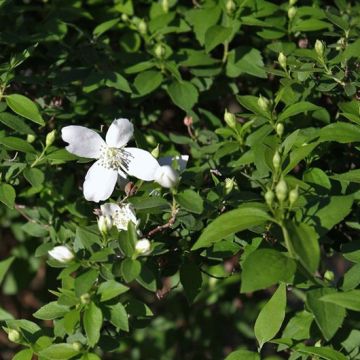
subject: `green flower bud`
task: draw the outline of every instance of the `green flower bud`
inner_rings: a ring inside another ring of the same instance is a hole
[[[293,6],[291,6],[288,10],[288,17],[291,21],[294,18],[297,12],[297,8]]]
[[[268,206],[272,206],[273,201],[275,196],[273,191],[272,190],[268,190],[265,194],[264,197],[266,202]]]
[[[260,95],[259,99],[258,97],[258,103],[257,101],[259,108],[260,106],[260,109],[264,111],[268,111],[269,110],[270,102],[268,99]]]
[[[144,20],[140,20],[137,27],[138,27],[138,32],[139,30],[140,34],[145,35],[147,32],[147,25],[145,21]]]
[[[51,145],[54,143],[56,135],[56,131],[55,129],[53,130],[47,134],[46,139],[46,143],[45,141],[46,147],[52,146]]]
[[[317,54],[320,58],[322,58],[324,54],[325,48],[324,43],[320,40],[316,40],[315,45],[315,47],[314,47]]]
[[[27,142],[29,143],[33,143],[35,141],[36,137],[36,136],[32,134],[28,134],[27,137]]]
[[[279,137],[283,137],[282,136],[284,132],[284,125],[282,123],[278,123],[276,126],[276,132]]]
[[[274,155],[272,160],[273,164],[275,170],[278,170],[280,168],[281,164],[281,157],[278,151],[276,151]]]
[[[8,337],[9,341],[16,343],[20,341],[21,337],[21,336],[20,332],[14,329],[9,329],[8,333]]]
[[[275,191],[277,199],[281,202],[284,202],[286,199],[288,190],[286,182],[282,179],[278,182],[278,183],[275,188]]]
[[[278,57],[278,61],[280,65],[283,69],[286,69],[287,65],[287,57],[282,53],[284,52],[280,52]]]
[[[327,270],[324,274],[324,279],[325,279],[329,281],[333,281],[335,277],[334,272],[333,272],[329,270]]]
[[[228,194],[232,191],[235,185],[235,183],[234,178],[226,178],[225,181],[225,193]]]
[[[124,22],[127,22],[129,18],[127,14],[123,13],[121,16],[121,20]]]
[[[151,152],[151,153],[154,158],[158,158],[160,153],[159,143],[158,145],[157,143],[157,145]]]
[[[101,234],[105,235],[110,231],[113,226],[113,222],[110,216],[106,216],[100,215],[97,222],[99,230]]]
[[[149,145],[156,146],[157,144],[155,137],[152,135],[145,135],[145,139]]]
[[[83,347],[83,346],[80,342],[76,341],[72,343],[72,346],[74,350],[79,352]]]
[[[225,109],[224,120],[229,127],[233,129],[237,128],[236,127],[236,123],[237,123],[235,115],[227,111],[227,109]]]
[[[236,5],[234,1],[232,0],[228,0],[226,3],[225,7],[226,9],[227,14],[230,15],[235,11],[236,7]]]
[[[169,9],[169,1],[167,0],[163,0],[162,3],[162,8],[164,12],[164,13],[168,13]]]
[[[298,189],[298,185],[296,188],[292,189],[289,193],[289,201],[290,205],[293,205],[297,200],[299,196]]]
[[[296,4],[297,2],[297,0],[289,0],[289,5],[292,6]]]
[[[154,49],[154,53],[157,58],[160,59],[164,58],[164,57],[166,53],[166,51],[165,46],[159,43],[158,45],[157,43]]]
[[[89,304],[91,300],[91,297],[89,293],[86,293],[80,296],[80,300],[83,305]]]

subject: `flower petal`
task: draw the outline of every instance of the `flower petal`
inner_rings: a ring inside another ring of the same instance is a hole
[[[112,169],[108,169],[100,165],[100,161],[96,161],[90,168],[86,174],[85,181],[83,187],[83,191],[85,199],[89,201],[99,202],[99,201],[108,199],[111,195],[115,187],[118,175],[117,171]]]
[[[153,181],[156,172],[160,165],[156,159],[147,151],[141,149],[135,148],[125,148],[124,150],[129,156],[128,160],[127,169],[128,174],[142,180],[149,181]]]
[[[160,159],[158,161],[161,166],[166,165],[171,166],[177,170],[178,170],[181,172],[185,170],[186,168],[189,157],[188,155],[178,155],[176,156],[170,156],[159,158]],[[175,164],[178,166],[173,166]]]
[[[120,118],[113,121],[107,132],[106,137],[106,142],[108,146],[118,148],[125,146],[129,142],[133,135],[134,129],[133,124],[129,120],[124,118]]]
[[[71,153],[81,157],[92,158],[96,159],[100,157],[101,151],[102,146],[106,145],[104,141],[99,134],[92,130],[85,127],[72,125],[62,128],[62,139],[70,144],[66,147],[67,151]]]
[[[118,204],[112,203],[106,203],[100,206],[101,212],[103,216],[107,216],[112,217],[113,215],[116,211],[120,211],[120,207]]]

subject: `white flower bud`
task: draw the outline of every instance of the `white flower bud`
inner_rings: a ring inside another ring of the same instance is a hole
[[[136,242],[135,249],[138,254],[144,255],[149,253],[151,248],[151,244],[149,240],[144,238]]]
[[[28,134],[27,137],[27,142],[29,143],[33,143],[35,141],[36,137],[36,136],[32,134]]]
[[[275,191],[277,199],[281,202],[285,201],[287,196],[287,191],[288,191],[286,182],[282,179],[278,182],[278,183],[275,188]]]
[[[274,155],[272,160],[273,164],[275,170],[279,169],[281,164],[281,159],[280,155],[278,151],[276,151]]]
[[[9,329],[8,334],[8,339],[12,342],[17,343],[21,339],[21,335],[20,332],[14,329]]]
[[[273,191],[272,190],[268,190],[265,194],[264,197],[266,202],[270,207],[272,204],[275,196]]]
[[[56,134],[56,130],[55,129],[53,130],[47,134],[45,143],[46,145],[46,147],[48,147],[52,145],[54,143]]]
[[[57,246],[52,249],[53,250],[48,251],[48,254],[54,259],[62,263],[66,263],[74,259],[74,255],[73,253],[68,247],[64,246]]]
[[[282,123],[278,123],[276,127],[276,132],[279,137],[281,137],[283,135],[284,131],[284,125]]]
[[[179,180],[179,176],[178,172],[168,165],[163,165],[165,166],[160,166],[155,173],[154,180],[162,186],[162,187],[169,188],[176,186]]]
[[[236,119],[235,115],[227,111],[227,109],[225,109],[224,120],[229,127],[233,129],[237,128],[236,127]]]
[[[280,65],[283,69],[286,69],[287,65],[287,58],[284,54],[283,52],[280,52],[278,57],[278,61]]]
[[[264,111],[268,111],[269,109],[270,101],[266,98],[260,95],[259,99],[258,97],[258,102],[257,102],[259,107]]]
[[[292,189],[289,193],[289,201],[290,205],[293,205],[297,200],[299,195],[298,190],[298,185],[296,188]]]
[[[297,12],[297,8],[293,6],[291,6],[288,10],[288,17],[290,20],[294,18]]]
[[[101,215],[100,217],[99,215],[98,222],[97,220],[99,231],[103,234],[107,234],[111,229],[113,225],[113,222],[110,216],[105,216]]]
[[[325,49],[324,44],[321,40],[316,40],[315,45],[315,50],[318,56],[321,58],[323,57]]]

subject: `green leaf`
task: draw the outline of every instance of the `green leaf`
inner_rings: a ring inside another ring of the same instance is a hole
[[[129,326],[128,315],[124,306],[119,302],[118,303],[109,307],[110,309],[110,321],[113,325],[122,330],[128,332],[129,330]]]
[[[42,185],[44,181],[45,177],[44,173],[40,170],[35,168],[26,168],[23,173],[26,180],[34,187],[38,187]]]
[[[338,305],[344,308],[356,311],[360,311],[360,290],[349,290],[351,291],[344,292],[340,292],[332,293],[325,295],[320,298],[321,301]]]
[[[279,282],[291,282],[291,281],[296,269],[296,265],[295,261],[278,251],[270,249],[261,249],[253,252],[247,256],[242,266],[242,274],[241,291],[242,293],[255,291],[257,290],[264,289]]]
[[[345,291],[351,290],[357,287],[360,283],[360,264],[355,264],[345,273],[343,281],[342,289]]]
[[[232,33],[232,28],[230,27],[226,27],[218,25],[214,25],[207,30],[205,34],[205,49],[207,53],[208,53],[217,46],[224,43],[225,42],[229,39]]]
[[[101,359],[97,354],[91,353],[87,353],[83,355],[80,359],[81,360],[101,360]]]
[[[247,95],[243,96],[237,96],[237,99],[242,106],[246,109],[251,111],[252,113],[260,115],[265,117],[266,118],[270,118],[270,116],[269,112],[267,112],[261,109],[258,104],[258,97]]]
[[[139,276],[137,277],[136,281],[145,288],[150,291],[155,292],[156,292],[157,288],[157,283],[156,278],[154,274],[154,271],[150,268],[144,263],[143,263],[141,267],[141,271]]]
[[[353,124],[341,122],[337,122],[326,126],[320,129],[319,133],[320,137],[320,141],[324,142],[325,141],[333,141],[343,143],[360,142],[360,126]]]
[[[90,347],[94,347],[97,343],[99,341],[101,328],[103,323],[103,316],[101,310],[94,304],[96,303],[91,302],[84,311],[83,322],[84,327],[88,342]]]
[[[26,134],[24,135],[30,134],[34,135],[35,134],[33,131],[22,119],[15,115],[10,113],[5,112],[1,112],[3,113],[0,113],[0,122],[1,122],[5,125],[21,134]]]
[[[153,70],[149,70],[140,73],[137,75],[134,81],[134,85],[140,96],[143,96],[150,93],[160,86],[163,80],[163,76],[162,76],[161,72]]]
[[[99,273],[98,270],[94,269],[90,269],[77,276],[74,284],[75,288],[75,292],[78,297],[88,292],[91,288],[95,282],[97,278]]]
[[[246,350],[237,350],[233,352],[226,357],[225,360],[260,360],[260,357],[258,353],[253,352]]]
[[[198,92],[195,86],[191,83],[187,81],[182,81],[180,82],[175,80],[167,87],[167,91],[173,103],[188,113],[198,101]]]
[[[260,349],[267,342],[275,337],[275,336],[279,331],[283,322],[285,317],[286,299],[286,288],[285,284],[280,284],[278,288],[274,294],[271,298],[262,309],[255,323],[254,332],[259,344]]]
[[[308,111],[313,111],[321,109],[322,108],[309,102],[303,102],[299,102],[291,105],[286,108],[278,117],[278,121],[282,122],[291,117],[297,115],[301,113],[304,113]]]
[[[13,111],[19,115],[32,121],[40,125],[44,125],[45,123],[42,117],[36,104],[25,96],[18,94],[12,94],[6,96],[6,101],[8,105]]]
[[[66,306],[58,304],[55,300],[43,306],[33,314],[34,317],[38,319],[45,320],[52,320],[57,318],[62,317],[67,313],[69,312],[69,308]]]
[[[129,289],[128,287],[114,280],[108,280],[100,285],[98,289],[98,292],[101,296],[100,301],[102,302],[107,301],[115,297],[128,291]]]
[[[50,360],[66,360],[71,358],[79,354],[79,352],[75,350],[71,344],[63,343],[59,343],[61,344],[54,344],[40,351],[39,354],[40,357]]]
[[[287,165],[283,171],[283,175],[285,175],[289,173],[295,166],[299,164],[299,162],[305,159],[308,155],[312,153],[314,149],[318,146],[319,143],[315,142],[316,143],[307,144],[303,146],[298,147],[291,151]]]
[[[131,257],[134,255],[135,251],[135,247],[137,240],[137,235],[136,228],[132,221],[131,220],[128,224],[128,230],[126,231],[121,231],[119,234],[119,244],[121,249],[126,256]]]
[[[16,137],[2,137],[4,138],[0,138],[0,144],[1,144],[8,148],[12,150],[28,153],[36,153],[36,151],[33,146],[24,140]]]
[[[201,214],[203,212],[204,208],[203,204],[203,200],[200,195],[196,192],[192,190],[188,189],[178,193],[176,196],[176,200],[180,205],[180,206],[189,211],[197,214]]]
[[[360,183],[360,169],[353,169],[355,170],[351,170],[345,173],[339,174],[335,174],[329,177],[332,179],[339,181],[344,181],[349,182]]]
[[[286,225],[291,245],[296,254],[299,259],[300,263],[312,273],[314,273],[318,268],[320,260],[320,249],[318,241],[318,235],[316,231],[311,227],[305,223],[297,224],[293,222],[289,221],[285,223]]]
[[[282,338],[290,338],[294,340],[302,340],[311,338],[310,331],[311,325],[314,319],[313,315],[309,312],[305,311],[297,312],[296,315],[291,318],[285,328],[282,334]]]
[[[24,349],[15,354],[15,356],[11,359],[14,360],[32,360],[33,358],[33,353],[32,349]]]
[[[0,286],[3,281],[9,269],[15,258],[16,257],[10,257],[4,260],[0,261]]]
[[[121,263],[121,268],[120,266],[121,274],[122,276],[127,283],[131,282],[139,276],[141,271],[141,264],[138,260],[134,259],[126,258]]]
[[[190,304],[192,303],[201,290],[203,280],[201,272],[196,264],[187,262],[181,266],[180,271],[180,280],[185,292],[186,297]]]
[[[342,324],[346,314],[345,309],[337,305],[319,300],[324,296],[332,293],[336,293],[336,289],[327,288],[318,289],[307,291],[306,304],[309,310],[314,314],[315,320],[319,328],[323,334],[326,340],[330,340],[335,334]]]
[[[341,353],[331,348],[327,347],[317,347],[303,346],[303,345],[300,347],[295,349],[299,352],[305,354],[310,354],[315,356],[319,356],[321,359],[332,360],[347,360],[348,358]]]
[[[305,31],[303,32],[315,31],[319,30],[332,28],[332,25],[327,22],[313,18],[309,19],[299,19],[299,21],[290,29],[294,32]]]
[[[245,230],[255,226],[262,225],[271,220],[271,217],[262,209],[252,204],[246,204],[228,212],[221,215],[208,225],[203,231],[201,235],[191,249],[194,250],[204,247],[208,247],[215,243],[224,239],[230,235],[234,234],[237,232]]]
[[[96,26],[94,30],[93,31],[93,35],[94,37],[98,37],[105,33],[105,32],[109,30],[119,23],[120,19],[112,19],[107,21],[106,21]]]
[[[0,186],[0,201],[8,207],[12,209],[14,208],[15,201],[16,195],[15,189],[10,185],[5,183],[1,183]]]

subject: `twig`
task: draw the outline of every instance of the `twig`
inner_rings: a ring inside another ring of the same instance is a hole
[[[161,232],[167,229],[172,227],[175,222],[176,218],[176,214],[177,214],[178,210],[177,208],[173,208],[171,213],[171,217],[170,218],[166,224],[160,225],[153,229],[148,232],[145,237],[150,237],[159,232]]]

